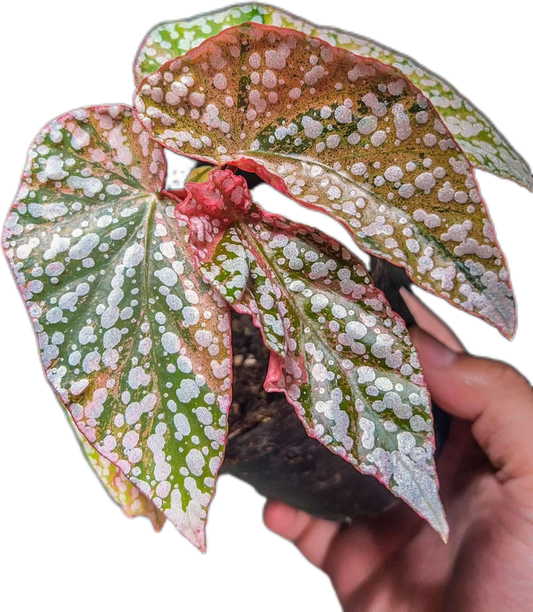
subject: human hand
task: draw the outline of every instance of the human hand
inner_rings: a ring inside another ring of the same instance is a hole
[[[533,405],[533,391],[527,380],[507,364],[470,356],[460,352],[460,346],[451,334],[439,329],[437,335],[448,347],[416,327],[412,335],[418,350],[426,380],[434,401],[454,417],[449,438],[437,463],[443,502],[450,526],[450,541],[446,546],[431,528],[403,504],[379,516],[346,526],[316,518],[276,501],[266,503],[264,519],[268,528],[294,543],[306,558],[329,575],[344,610],[379,612],[393,611],[516,612],[533,610]]]

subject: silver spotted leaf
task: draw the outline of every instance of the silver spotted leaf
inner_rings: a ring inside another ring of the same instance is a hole
[[[248,22],[252,22],[294,29],[322,39],[334,46],[344,48],[363,57],[370,57],[397,68],[428,97],[470,161],[476,167],[513,180],[533,191],[533,179],[530,166],[510,144],[489,119],[449,83],[414,60],[371,40],[346,32],[331,28],[319,27],[271,6],[253,3],[245,5],[237,5],[186,20],[172,21],[160,24],[151,30],[141,46],[134,65],[136,83],[155,71],[164,63],[184,54],[207,39],[228,28]]]
[[[160,531],[164,525],[165,517],[152,501],[143,494],[124,474],[121,470],[108,459],[102,455],[90,444],[79,430],[69,412],[67,411],[68,419],[77,437],[84,455],[111,498],[119,505],[126,516],[130,517],[143,516],[148,518],[156,531]]]
[[[362,263],[343,247],[317,230],[294,224],[280,217],[268,214],[252,203],[244,179],[227,170],[211,171],[210,182],[186,185],[187,196],[176,209],[187,219],[190,230],[189,242],[195,254],[195,263],[205,277],[238,312],[252,315],[272,353],[265,388],[269,391],[283,391],[302,421],[308,433],[364,473],[373,475],[420,514],[446,539],[448,528],[438,493],[438,485],[433,457],[434,443],[431,408],[416,352],[404,323],[393,311],[381,291],[374,287]]]
[[[137,113],[145,126],[160,143],[175,151],[216,164],[230,164],[257,174],[281,191],[308,207],[324,211],[342,222],[364,250],[404,267],[415,283],[498,327],[506,337],[514,335],[515,307],[505,260],[495,239],[494,230],[475,181],[473,168],[431,104],[396,68],[354,54],[293,30],[249,24],[228,29],[177,59],[170,61],[140,83],[136,98]]]
[[[116,467],[115,479],[125,478],[200,549],[205,549],[204,522],[225,448],[228,409],[231,401],[231,345],[228,307],[193,268],[186,253],[186,227],[174,216],[175,198],[163,191],[166,167],[162,148],[152,140],[127,106],[105,106],[78,110],[59,117],[44,128],[32,145],[18,195],[4,229],[4,248],[36,330],[46,375],[84,438],[100,455]]]

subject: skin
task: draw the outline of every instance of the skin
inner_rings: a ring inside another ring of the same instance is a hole
[[[533,430],[533,391],[527,380],[513,368],[503,363],[467,355],[453,334],[410,293],[405,297],[420,326],[412,330],[412,336],[418,350],[427,383],[434,401],[453,416],[451,432],[438,464],[442,498],[450,526],[450,542],[445,546],[434,531],[403,504],[384,514],[346,527],[316,518],[276,501],[269,501],[265,507],[264,520],[268,528],[295,544],[305,557],[329,576],[344,610],[348,612],[441,612],[523,612],[533,610],[533,446],[530,441]]]

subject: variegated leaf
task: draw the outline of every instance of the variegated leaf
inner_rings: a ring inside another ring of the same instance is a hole
[[[228,28],[248,22],[269,23],[269,15],[278,10],[270,7],[255,3],[231,6],[220,10],[183,20],[162,23],[152,28],[141,44],[134,62],[134,77],[136,86],[145,77],[154,72],[163,64],[184,54],[196,47],[207,39],[218,34]]]
[[[396,69],[356,55],[295,31],[252,24],[229,29],[175,60],[170,61],[140,84],[136,98],[138,115],[154,137],[170,149],[216,164],[232,164],[244,170],[254,171],[278,189],[307,206],[327,212],[344,223],[364,250],[404,267],[415,283],[497,326],[507,336],[512,336],[515,328],[514,302],[504,258],[495,239],[493,228],[477,188],[472,167],[426,98]]]
[[[121,470],[109,460],[98,452],[86,439],[77,427],[69,412],[67,411],[68,419],[77,437],[84,455],[112,499],[119,505],[128,517],[145,516],[150,520],[155,530],[160,531],[164,525],[165,517],[152,501],[145,496],[141,491],[126,478]]]
[[[438,110],[444,122],[474,166],[512,180],[533,191],[533,179],[530,166],[509,143],[488,118],[450,84],[412,59],[375,42],[350,33],[330,28],[318,27],[295,16],[269,6],[254,3],[234,6],[187,20],[167,22],[159,25],[150,31],[140,49],[134,64],[136,83],[157,70],[163,63],[180,56],[199,45],[208,38],[228,28],[248,22],[254,22],[294,29],[322,39],[334,46],[341,47],[364,57],[371,57],[401,70],[431,101]]]
[[[383,294],[373,286],[362,263],[344,248],[320,232],[265,213],[252,203],[244,180],[227,170],[212,171],[209,183],[186,185],[187,196],[177,209],[188,219],[191,231],[189,240],[196,253],[196,263],[206,278],[237,311],[252,315],[272,353],[265,389],[272,391],[283,391],[294,406],[308,433],[364,473],[372,474],[408,503],[446,539],[447,526],[440,500],[433,457],[434,445],[431,410],[417,355],[403,321],[392,311]]]
[[[149,138],[129,107],[111,106],[82,109],[58,118],[43,129],[31,147],[20,190],[7,221],[4,236],[4,248],[34,324],[47,377],[87,441],[106,458],[197,546],[205,549],[204,529],[207,510],[223,455],[231,393],[231,351],[228,307],[193,268],[186,254],[186,228],[174,216],[175,199],[164,192],[165,164],[162,148]]]

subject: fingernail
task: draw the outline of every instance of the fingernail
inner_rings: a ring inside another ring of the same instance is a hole
[[[456,358],[458,354],[451,350],[433,337],[425,333],[418,335],[416,345],[422,362],[422,366],[428,365],[432,367],[448,367]]]

